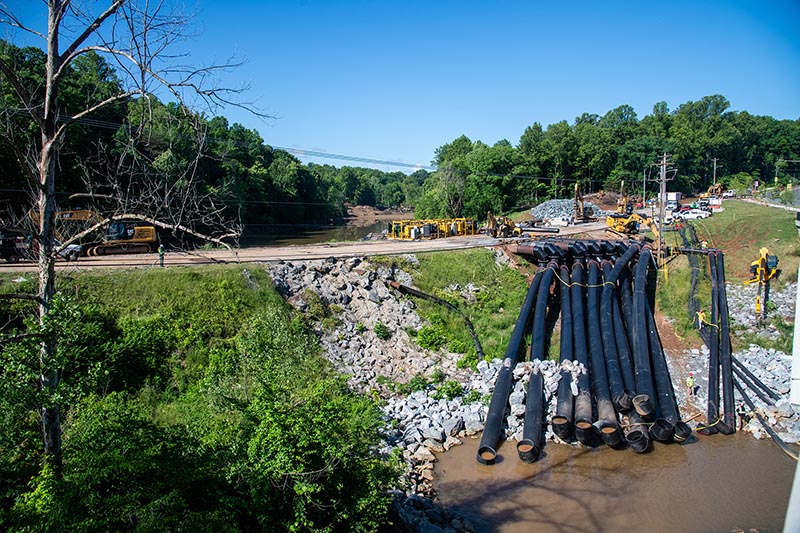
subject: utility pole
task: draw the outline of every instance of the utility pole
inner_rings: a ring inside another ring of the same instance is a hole
[[[660,185],[659,202],[660,206],[659,227],[659,233],[657,247],[657,263],[660,268],[663,258],[662,253],[666,251],[663,248],[663,228],[666,211],[666,193],[667,171],[667,167],[669,163],[669,155],[665,152],[662,156],[660,161],[658,164],[660,168],[660,174],[659,179]]]
[[[714,165],[713,170],[713,185],[716,186],[716,177],[717,161],[717,157],[713,158]]]

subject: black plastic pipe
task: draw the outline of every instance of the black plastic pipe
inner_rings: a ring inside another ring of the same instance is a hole
[[[592,258],[588,263],[587,318],[588,329],[591,383],[593,388],[597,407],[598,419],[595,425],[597,430],[605,443],[610,446],[616,446],[620,444],[621,440],[616,414],[609,390],[608,378],[604,356],[602,336],[600,330],[596,325],[600,324],[600,264]]]
[[[659,416],[651,427],[650,431],[654,439],[663,442],[672,442],[675,432],[675,426],[679,420],[679,415],[676,409],[676,403],[662,344],[657,330],[654,315],[648,304],[646,311],[648,323],[648,328],[651,362],[658,400]]]
[[[477,461],[483,464],[494,464],[496,457],[498,444],[509,397],[513,375],[513,369],[517,360],[532,313],[532,309],[536,298],[543,272],[539,271],[534,277],[529,288],[508,344],[503,362],[497,376],[494,390],[487,415],[486,422],[477,454]]]
[[[613,317],[613,309],[616,299],[616,284],[623,271],[627,268],[630,261],[639,251],[639,246],[631,245],[621,257],[617,260],[612,268],[610,263],[604,261],[603,270],[604,274],[601,295],[600,322],[602,342],[608,377],[609,388],[614,405],[619,412],[626,413],[632,409],[632,398],[625,389],[619,361],[619,352],[615,332]],[[626,343],[626,339],[621,339]]]
[[[625,391],[632,397],[635,395],[634,391],[636,386],[632,355],[629,342],[628,332],[628,328],[626,328],[619,301],[617,298],[612,298],[612,310],[615,338],[619,359],[619,363]]]
[[[538,457],[541,443],[543,411],[543,379],[540,372],[536,371],[530,375],[527,394],[523,428],[523,439],[517,443],[517,449],[520,459],[526,462],[534,462]],[[530,356],[531,361],[538,360],[542,361],[546,359],[545,332],[545,326],[550,289],[555,271],[558,266],[556,262],[551,261],[542,274],[534,307]]]
[[[650,366],[647,319],[647,297],[646,290],[647,272],[652,256],[649,248],[645,247],[640,252],[634,279],[633,310],[634,339],[633,348],[637,396],[634,399],[634,408],[647,422],[656,419],[655,391]]]
[[[444,306],[457,313],[463,318],[468,329],[473,339],[479,362],[485,358],[483,349],[473,325],[467,316],[459,309],[451,303],[445,300],[401,284],[394,281],[389,281],[390,286],[402,293],[429,300]]]
[[[622,274],[619,285],[620,303],[623,319],[625,323],[628,336],[629,346],[633,346],[633,330],[634,326],[633,307],[633,293],[632,289],[633,273],[632,267],[628,267]]]
[[[574,419],[575,435],[578,441],[587,445],[593,444],[593,425],[591,392],[590,391],[589,364],[588,360],[585,315],[585,303],[583,282],[584,278],[584,266],[578,261],[573,263],[572,272],[571,304],[572,308],[573,344],[575,360],[583,365],[586,371],[578,376],[577,384],[578,388],[578,394],[574,400]]]
[[[719,250],[716,254],[716,262],[718,285],[718,298],[720,341],[720,356],[723,399],[723,420],[727,429],[732,433],[736,431],[735,404],[733,390],[732,358],[727,299],[725,284],[724,253]]]
[[[718,284],[715,254],[708,254],[712,293],[710,319],[712,324],[707,327],[714,328],[710,333],[708,387],[707,422],[702,432],[709,435],[719,431],[719,390],[719,370],[720,366],[719,353],[718,313],[717,302]]]
[[[637,453],[645,453],[650,447],[651,441],[647,425],[639,414],[632,410],[628,415],[628,425],[625,436],[628,446]]]
[[[736,376],[736,378],[754,393],[758,396],[760,400],[769,405],[775,405],[775,402],[768,396],[763,393],[748,377],[748,376],[737,367],[733,366],[733,372]]]
[[[786,444],[774,431],[767,423],[767,421],[757,412],[755,407],[743,388],[738,382],[734,380],[735,387],[751,411],[757,418],[764,429],[777,445],[788,455],[798,461],[798,454],[791,449]]]
[[[572,374],[562,369],[560,373],[561,377],[557,393],[557,401],[556,412],[551,421],[554,433],[562,440],[568,442],[572,440],[573,432],[573,412],[574,404],[572,392]],[[571,277],[569,269],[566,265],[561,264],[559,274],[561,281],[560,285],[561,307],[561,326],[560,355],[559,360],[562,365],[566,361],[572,361],[574,357],[571,296],[570,291]]]
[[[530,463],[536,461],[540,454],[542,439],[544,400],[544,385],[542,373],[537,369],[531,374],[528,389],[526,400],[526,408],[524,420],[523,437],[517,444],[517,449],[519,457],[523,462]]]
[[[746,375],[756,385],[762,389],[762,391],[772,399],[776,401],[781,397],[766,385],[742,363],[737,358],[732,356],[731,360],[733,364],[734,370],[737,368]]]

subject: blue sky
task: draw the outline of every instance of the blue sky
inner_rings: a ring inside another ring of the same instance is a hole
[[[640,118],[651,113],[654,103],[666,101],[671,111],[683,103],[717,93],[726,97],[734,110],[783,119],[800,119],[800,1],[643,1],[516,2],[432,1],[201,1],[184,3],[195,10],[194,37],[188,43],[192,63],[203,64],[227,61],[233,53],[247,64],[225,76],[226,85],[250,85],[246,98],[277,118],[265,121],[232,107],[221,112],[230,120],[258,130],[269,145],[415,164],[429,165],[437,147],[463,134],[490,144],[505,138],[516,144],[526,127],[537,121],[544,126],[563,120],[571,123],[583,112],[602,114],[622,104],[632,105]],[[300,158],[341,166],[345,161]]]

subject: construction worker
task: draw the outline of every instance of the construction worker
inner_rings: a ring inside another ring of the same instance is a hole
[[[706,316],[704,311],[701,307],[697,312],[698,329],[702,330],[704,323],[706,323]]]
[[[744,430],[749,422],[749,418],[747,410],[744,401],[739,401],[737,405],[736,411],[738,422],[737,429]]]
[[[687,397],[695,397],[696,393],[695,380],[691,371],[686,379],[687,393]]]
[[[161,267],[164,267],[164,248],[163,244],[160,244],[158,248],[159,262]]]

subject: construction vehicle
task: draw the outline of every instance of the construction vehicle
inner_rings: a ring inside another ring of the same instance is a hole
[[[486,235],[497,238],[498,237],[522,236],[522,231],[510,218],[503,216],[494,216],[490,210],[487,214],[487,218]]]
[[[709,198],[713,196],[721,197],[725,191],[725,187],[721,184],[714,184],[709,186],[706,192],[700,193],[697,198]]]
[[[583,196],[580,191],[579,184],[576,182],[574,189],[575,193],[573,205],[574,215],[574,223],[587,222],[595,221],[593,210],[584,206]]]
[[[613,214],[607,216],[606,221],[607,226],[613,231],[627,235],[638,235],[641,226],[646,226],[655,236],[655,240],[658,241],[660,234],[658,226],[653,218],[635,213],[629,215]]]
[[[150,253],[158,243],[158,238],[155,228],[151,223],[139,221],[129,221],[121,220],[110,222],[106,228],[105,234],[102,242],[88,246],[86,253],[90,256],[96,256],[133,253]]]
[[[761,247],[759,258],[751,263],[750,268],[751,279],[744,282],[745,284],[758,283],[758,289],[756,295],[756,303],[755,308],[756,318],[762,321],[766,319],[767,309],[767,305],[769,300],[770,286],[770,281],[779,276],[781,271],[778,268],[779,258],[775,255],[769,255],[769,250],[765,247]]]
[[[93,256],[132,253],[148,253],[154,250],[159,242],[157,233],[154,225],[148,222],[123,219],[117,220],[112,219],[106,226],[101,242],[92,243],[85,246],[86,255]],[[74,235],[91,226],[103,222],[103,217],[94,211],[87,209],[59,210],[56,215],[57,230],[56,235],[59,240],[67,240],[67,236]]]
[[[622,179],[620,187],[620,196],[617,201],[617,213],[622,214],[629,215],[633,213],[633,204],[625,193],[625,183]]]
[[[462,218],[455,218],[451,219],[440,219],[408,220],[390,221],[386,237],[390,239],[411,240],[441,238],[453,236],[475,235],[477,231],[477,225],[474,219]]]

